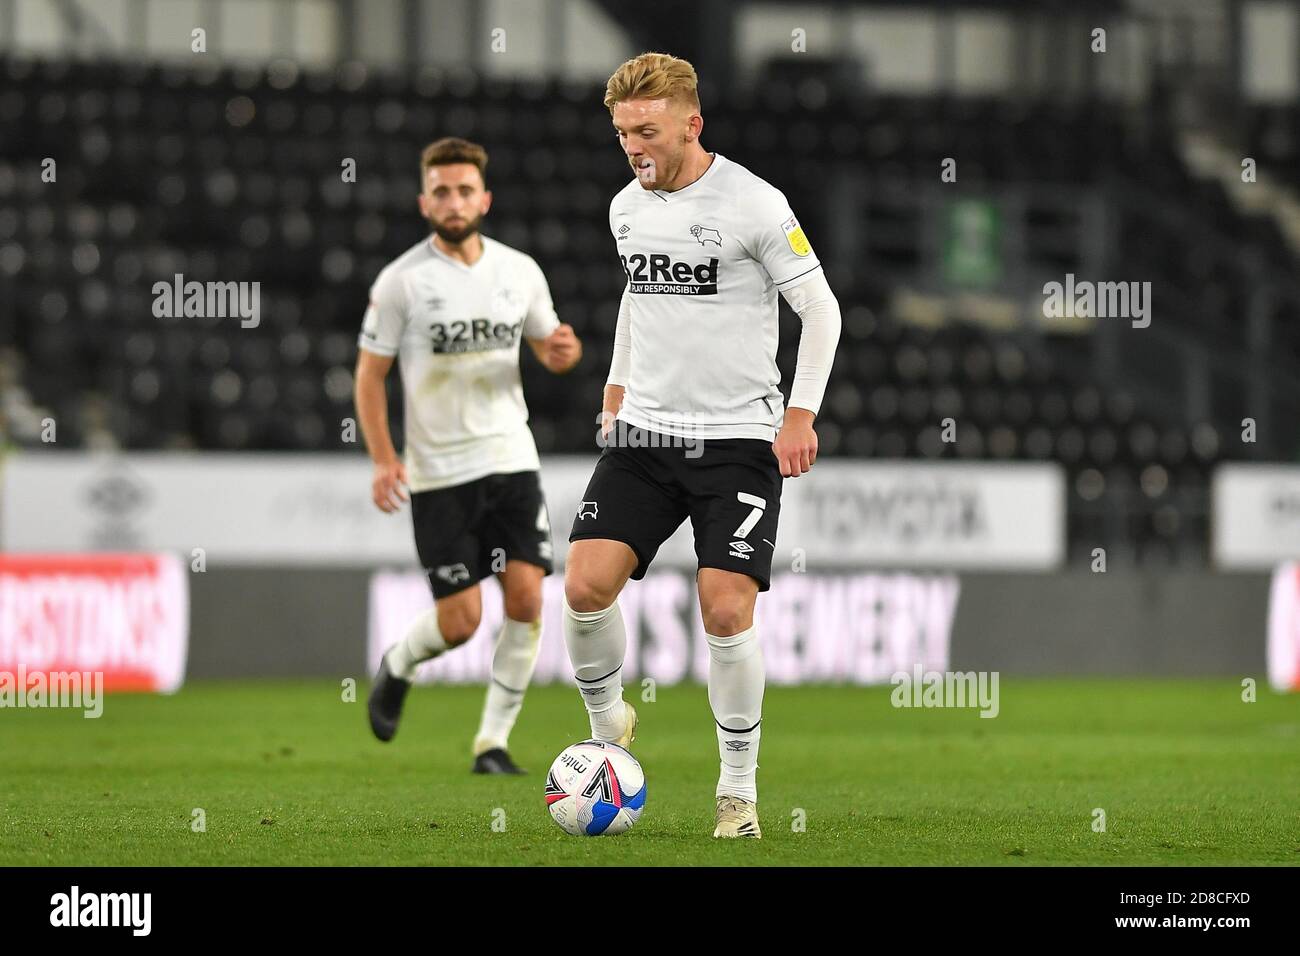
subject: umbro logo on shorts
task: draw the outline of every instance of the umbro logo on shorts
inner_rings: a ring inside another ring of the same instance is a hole
[[[583,500],[580,504],[577,515],[580,520],[590,516],[594,519],[598,517],[598,506],[596,501],[587,501]]]
[[[742,540],[737,540],[730,543],[731,550],[730,555],[742,558],[749,560],[749,553],[755,550],[753,546]]]
[[[435,575],[441,579],[453,584],[469,580],[470,574],[464,563],[456,563],[456,564],[441,566],[435,569]]]

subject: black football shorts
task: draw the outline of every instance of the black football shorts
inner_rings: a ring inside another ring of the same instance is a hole
[[[630,545],[639,560],[631,578],[642,579],[661,544],[689,517],[691,521],[699,568],[710,567],[747,574],[758,581],[760,591],[769,590],[783,478],[770,442],[758,439],[731,438],[703,440],[696,446],[697,458],[684,447],[605,446],[573,520],[569,541],[593,538],[618,540]]]
[[[504,561],[517,559],[542,567],[548,576],[553,571],[550,523],[537,470],[503,474],[495,474],[451,487],[412,493],[411,500],[416,549],[436,599],[449,596],[504,568]]]

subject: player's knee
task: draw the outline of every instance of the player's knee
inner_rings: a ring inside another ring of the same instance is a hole
[[[449,632],[444,634],[444,639],[448,647],[456,647],[468,641],[477,630],[477,625],[473,626],[456,626],[450,629]]]
[[[462,611],[457,611],[439,615],[439,628],[444,640],[449,647],[460,645],[469,640],[477,630],[480,622],[478,615]]]
[[[617,598],[616,590],[585,575],[566,575],[565,586],[565,596],[570,608],[580,612],[591,612],[605,609],[612,605]]]
[[[734,635],[750,627],[752,623],[752,607],[744,595],[728,595],[712,597],[701,609],[706,633],[720,637]]]

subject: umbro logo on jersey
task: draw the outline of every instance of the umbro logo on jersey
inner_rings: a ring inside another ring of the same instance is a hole
[[[702,245],[704,245],[711,242],[720,247],[722,243],[722,237],[717,229],[710,227],[695,224],[690,227],[690,234]]]
[[[688,262],[676,261],[666,254],[639,254],[619,256],[628,277],[630,292],[638,294],[664,294],[717,295],[718,260],[716,256],[705,263],[692,264]]]
[[[580,520],[590,516],[594,519],[598,517],[598,506],[596,501],[586,501],[582,501],[578,510],[577,516]]]
[[[622,240],[627,238],[630,232],[630,228],[626,223],[621,225],[617,231],[617,240]]]
[[[440,578],[452,584],[468,581],[470,577],[470,573],[464,563],[457,563],[452,565],[440,566],[435,569],[435,575]]]

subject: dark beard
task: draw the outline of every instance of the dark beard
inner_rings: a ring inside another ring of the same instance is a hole
[[[482,221],[481,215],[469,221],[465,225],[452,229],[430,221],[430,225],[434,233],[445,242],[452,245],[458,245],[478,232]]]

